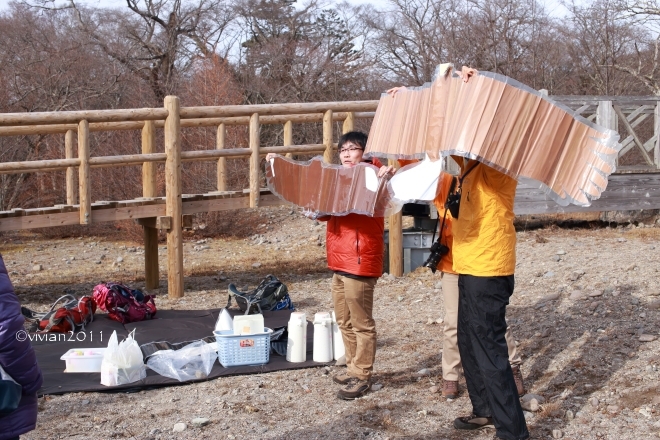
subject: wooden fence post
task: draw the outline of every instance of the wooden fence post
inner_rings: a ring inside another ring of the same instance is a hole
[[[218,158],[217,167],[217,191],[226,191],[226,158],[222,157]],[[226,131],[225,124],[221,123],[217,128],[216,143],[216,149],[221,150],[225,149]]]
[[[79,204],[80,224],[91,224],[91,186],[89,160],[90,155],[89,142],[89,124],[87,120],[81,120],[78,125],[78,156],[80,160],[79,175]]]
[[[346,133],[354,130],[354,112],[348,112],[346,118],[343,123],[342,129],[342,133]]]
[[[156,188],[156,163],[152,162],[144,162],[142,166],[143,192],[143,197],[157,197]],[[142,154],[148,154],[155,153],[155,126],[154,121],[145,121],[142,131]]]
[[[252,150],[250,158],[250,208],[257,208],[259,204],[260,186],[259,188],[260,166],[260,157],[259,153],[260,141],[260,133],[259,114],[255,113],[251,115],[249,125],[249,141],[250,149]]]
[[[167,231],[168,279],[168,297],[173,298],[179,298],[184,296],[183,281],[183,251],[182,228],[182,197],[181,174],[181,142],[180,119],[180,107],[179,98],[175,96],[167,96],[164,101],[164,105],[168,112],[164,128],[165,150],[167,156],[165,166],[166,188],[166,216],[171,218],[171,228]]]
[[[394,214],[389,217],[389,266],[390,274],[399,277],[403,275],[403,244],[402,221],[402,212],[401,209],[398,213]],[[387,164],[398,169],[399,165],[397,160],[389,159]]]
[[[143,228],[145,255],[145,285],[146,289],[155,289],[159,287],[159,271],[158,248],[158,231],[154,226],[143,224]],[[143,162],[142,169],[143,197],[151,198],[157,196],[156,171],[156,164],[152,162]],[[154,121],[145,121],[142,131],[142,154],[148,154],[155,153],[155,126]]]
[[[596,123],[602,127],[611,129],[618,132],[618,123],[617,116],[612,105],[612,101],[599,101],[597,109],[596,118]],[[617,156],[616,163],[618,167],[619,159]]]
[[[66,205],[72,205],[76,204],[75,179],[75,167],[68,167],[66,171]],[[74,130],[67,130],[65,137],[65,158],[70,159],[74,158]]]
[[[654,148],[654,163],[656,168],[660,168],[660,101],[656,101],[654,112],[654,133],[656,137]]]
[[[328,110],[324,113],[323,122],[323,144],[325,145],[324,160],[327,163],[332,163],[333,161],[333,114],[332,110]]]
[[[292,122],[291,120],[285,122],[283,129],[283,144],[284,146],[288,146],[293,145]],[[291,153],[287,153],[286,156],[288,158],[293,158],[293,154]]]

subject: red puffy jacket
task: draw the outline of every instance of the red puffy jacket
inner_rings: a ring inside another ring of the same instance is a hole
[[[365,277],[378,277],[382,276],[384,245],[384,217],[371,217],[354,213],[343,216],[325,216],[317,219],[321,221],[327,221],[326,244],[328,267],[332,270]],[[383,165],[377,158],[372,158],[365,161],[379,168]]]
[[[354,275],[368,277],[378,277],[382,276],[384,244],[383,236],[384,232],[384,217],[373,217],[357,214],[350,214],[345,216],[332,216],[324,217],[323,220],[328,219],[326,238],[326,243],[328,266],[331,270],[349,273]]]

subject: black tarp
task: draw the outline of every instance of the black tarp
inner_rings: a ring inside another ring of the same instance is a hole
[[[213,310],[158,310],[156,319],[125,324],[110,320],[105,314],[97,314],[94,321],[87,325],[86,329],[73,335],[31,335],[38,362],[43,374],[44,381],[38,395],[58,394],[87,391],[135,391],[149,388],[182,384],[178,381],[162,376],[147,368],[147,377],[141,381],[114,387],[107,387],[100,384],[100,373],[64,373],[65,361],[59,358],[71,348],[91,348],[106,347],[112,332],[116,330],[120,342],[135,328],[135,338],[139,345],[151,342],[166,341],[173,343],[192,341],[211,336],[220,310]],[[271,352],[269,363],[259,366],[241,366],[225,368],[216,361],[209,377],[199,381],[207,380],[223,376],[262,373],[290,369],[297,369],[325,365],[312,361],[313,337],[313,325],[308,321],[307,336],[307,363],[290,363],[282,356]],[[283,327],[287,325],[291,311],[263,312],[265,326],[271,328]],[[51,339],[43,340],[46,336]]]

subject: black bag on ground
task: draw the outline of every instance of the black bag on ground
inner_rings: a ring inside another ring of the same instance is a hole
[[[263,311],[271,311],[288,309],[293,311],[294,307],[289,295],[287,286],[281,282],[278,278],[273,275],[267,275],[261,282],[256,289],[249,292],[242,292],[238,290],[234,284],[229,284],[228,289],[229,294],[227,308],[231,306],[232,296],[235,300],[239,307],[246,315],[250,313],[260,313]]]

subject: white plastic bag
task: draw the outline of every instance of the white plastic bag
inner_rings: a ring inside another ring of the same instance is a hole
[[[181,381],[184,381],[207,378],[210,373],[217,356],[215,349],[215,344],[209,344],[200,340],[187,345],[179,350],[161,350],[156,352],[147,359],[147,366],[161,375]]]
[[[223,308],[216,323],[215,327],[215,331],[231,333],[233,332],[233,320],[231,316],[228,312],[226,308]]]
[[[101,384],[108,386],[113,386],[131,383],[144,379],[146,376],[146,369],[143,360],[142,353],[134,337],[135,330],[132,331],[126,339],[119,343],[115,330],[109,340],[108,347],[105,351],[101,367]]]

